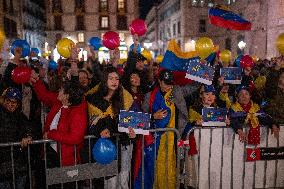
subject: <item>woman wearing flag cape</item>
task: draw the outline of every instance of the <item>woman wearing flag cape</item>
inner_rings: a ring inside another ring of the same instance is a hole
[[[177,128],[181,134],[185,130],[185,126],[187,123],[187,117],[188,113],[184,97],[189,95],[197,89],[197,85],[193,84],[182,87],[176,86],[173,85],[173,72],[166,70],[162,70],[159,74],[159,86],[146,95],[143,106],[143,110],[152,114],[153,120],[152,128]],[[156,188],[154,189],[175,188],[176,186],[176,171],[175,136],[173,132],[156,132],[155,137],[152,135],[145,136],[144,145],[144,188],[149,189]],[[142,188],[142,165],[141,161],[142,149],[141,150],[142,141],[138,141],[138,147],[135,152],[134,179],[134,188],[138,189]]]

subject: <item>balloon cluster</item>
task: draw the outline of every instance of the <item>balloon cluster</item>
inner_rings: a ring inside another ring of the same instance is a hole
[[[106,32],[103,36],[102,42],[104,46],[111,50],[113,50],[117,48],[118,46],[119,48],[120,42],[120,38],[118,33],[113,31],[110,31]]]
[[[116,149],[115,145],[108,139],[104,138],[99,138],[93,147],[92,151],[93,157],[95,160],[97,162],[101,164],[108,164],[112,162],[116,157],[117,152]]]
[[[19,66],[14,69],[13,70],[11,74],[11,77],[14,82],[18,84],[23,84],[29,82],[31,76],[31,72],[32,72],[31,68],[27,67]]]
[[[24,57],[29,56],[30,52],[30,47],[29,43],[25,40],[18,39],[14,41],[11,46],[11,52],[14,56],[15,54],[15,50],[16,48],[20,48],[22,49],[22,53],[21,57]]]
[[[90,37],[89,44],[92,48],[93,47],[94,50],[99,50],[100,47],[102,47],[102,42],[100,38],[98,37],[92,37],[91,39]]]
[[[76,45],[75,44],[72,40],[67,38],[64,38],[60,40],[57,43],[57,50],[60,55],[65,58],[69,58],[71,55],[71,48]]]
[[[196,41],[196,45],[195,48],[198,53],[200,58],[204,60],[206,58],[214,51],[214,46],[213,42],[210,38],[206,37],[202,37],[200,38]]]
[[[281,55],[284,55],[284,33],[283,33],[279,35],[276,41],[276,46]]]
[[[236,58],[235,63],[238,67],[244,68],[251,67],[255,66],[254,65],[254,61],[252,57],[248,55],[240,55]]]
[[[143,36],[147,31],[147,26],[144,20],[140,19],[135,19],[135,21],[134,19],[129,27],[129,29],[132,35],[138,34],[137,35],[139,36]]]

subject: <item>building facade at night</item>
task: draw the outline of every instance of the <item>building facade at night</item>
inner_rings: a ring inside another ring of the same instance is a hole
[[[122,57],[126,57],[127,53],[127,46],[129,47],[133,41],[128,28],[132,20],[139,17],[139,11],[138,0],[99,0],[95,1],[91,0],[47,0],[47,37],[46,50],[53,50],[55,47],[58,40],[64,37],[72,39],[82,50],[81,54],[87,53],[87,44],[89,39],[96,36],[101,37],[106,32],[110,30],[118,32],[120,36],[121,42],[120,48]],[[109,59],[109,53],[107,53],[107,49],[104,49],[99,52],[100,59]]]
[[[45,3],[44,1],[32,0],[21,0],[22,13],[23,33],[23,38],[27,40],[31,47],[37,47],[35,48],[43,49],[45,43],[46,35],[45,30],[46,22]]]
[[[270,58],[279,55],[275,47],[275,42],[278,35],[284,32],[284,0],[217,0],[213,1],[197,0],[174,0],[170,1],[163,1],[156,7],[152,8],[146,18],[147,24],[155,23],[154,31],[152,30],[148,31],[148,36],[142,41],[153,44],[149,49],[159,54],[163,54],[167,47],[167,42],[173,38],[177,40],[183,50],[186,51],[194,50],[196,40],[200,37],[206,36],[211,38],[215,44],[219,45],[220,49],[230,49],[234,57],[235,56],[240,53],[255,55],[261,58]],[[252,31],[233,31],[211,25],[208,18],[208,9],[215,4],[221,4],[226,5],[233,11],[241,15],[248,20],[252,22]]]
[[[40,48],[44,47],[45,37],[45,25],[46,21],[45,18],[45,1],[29,0],[23,0],[19,1],[15,0],[0,0],[0,25],[3,26],[4,31],[9,42],[12,42],[14,39],[19,38],[27,40],[31,47],[36,47]]]
[[[11,39],[10,40],[17,38],[22,37],[22,20],[20,19],[21,17],[21,5],[20,1],[12,0],[0,0],[0,26],[4,28],[3,29],[6,35],[7,39]]]

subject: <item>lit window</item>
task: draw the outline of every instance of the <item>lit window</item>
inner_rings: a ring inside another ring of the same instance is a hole
[[[125,9],[125,4],[124,0],[118,0],[118,9]]]
[[[109,22],[108,17],[101,17],[101,28],[108,28],[109,24],[108,26]]]
[[[78,33],[78,42],[84,42],[85,41],[84,38],[84,33]]]

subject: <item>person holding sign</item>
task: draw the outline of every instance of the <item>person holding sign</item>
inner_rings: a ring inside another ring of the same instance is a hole
[[[100,84],[91,89],[86,97],[88,102],[89,123],[90,125],[89,129],[88,134],[94,135],[98,137],[115,139],[114,134],[118,134],[118,118],[120,110],[124,110],[128,111],[131,107],[133,103],[133,99],[130,93],[125,90],[122,86],[120,82],[120,78],[116,68],[112,67],[107,67],[103,74],[103,77]],[[120,135],[119,138],[121,149],[118,148],[118,152],[121,150],[121,161],[119,161],[121,168],[119,175],[106,180],[104,184],[106,189],[116,189],[117,183],[117,176],[120,180],[119,181],[121,188],[128,188],[129,174],[131,162],[132,152],[132,146],[130,142],[129,138],[135,138],[136,136],[133,129],[129,129],[129,135],[123,134]]]
[[[237,93],[237,102],[232,105],[231,108],[231,113],[230,115],[231,119],[232,127],[239,136],[239,140],[242,142],[245,142],[251,145],[259,145],[260,143],[260,125],[267,125],[271,128],[273,133],[274,133],[275,138],[279,136],[279,128],[273,122],[273,121],[270,116],[269,116],[262,112],[258,104],[254,103],[251,99],[251,95],[248,87],[246,86],[239,86],[236,91]],[[249,129],[248,133],[247,133],[243,131],[243,125],[247,125]]]
[[[203,124],[202,113],[202,109],[207,108],[217,107],[216,102],[216,92],[215,88],[211,85],[203,85],[200,89],[200,100],[197,101],[194,105],[189,108],[189,121],[194,125],[198,126],[202,126]],[[225,122],[228,126],[230,124],[230,120],[227,118],[225,121]]]
[[[187,123],[187,116],[188,114],[184,97],[189,95],[199,87],[194,84],[181,87],[174,85],[173,73],[167,69],[160,71],[158,80],[159,85],[152,91],[145,96],[145,99],[142,107],[144,111],[152,114],[153,120],[152,128],[177,128],[182,134]],[[174,132],[157,132],[155,139],[153,135],[145,136],[145,146],[144,150],[145,154],[144,171],[144,188],[175,188],[176,182],[176,165],[175,142]],[[142,188],[142,179],[141,164],[135,164],[134,171],[134,188]],[[165,149],[167,144],[168,147],[167,154]],[[156,171],[155,169],[154,162],[156,162]],[[154,169],[156,174],[154,176]]]

